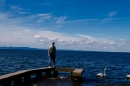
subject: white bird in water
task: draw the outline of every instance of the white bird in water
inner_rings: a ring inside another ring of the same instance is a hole
[[[126,78],[129,79],[130,79],[130,75],[126,75]]]
[[[98,77],[105,77],[106,75],[106,68],[104,68],[104,73],[99,73],[95,75]]]

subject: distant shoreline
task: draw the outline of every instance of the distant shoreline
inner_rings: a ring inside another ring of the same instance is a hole
[[[0,47],[0,49],[41,50],[41,49],[38,48],[30,48],[30,47]],[[42,49],[42,50],[44,50]]]
[[[18,50],[49,50],[47,49],[38,48],[24,47],[0,47],[0,49],[5,49]],[[101,53],[99,52],[110,53],[130,53],[130,52],[118,52],[104,51],[97,51],[83,50],[76,50],[62,49],[56,49],[59,51],[75,51],[79,52],[77,51],[84,52],[97,52]]]

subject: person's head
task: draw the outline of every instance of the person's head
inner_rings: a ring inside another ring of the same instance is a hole
[[[56,43],[53,41],[52,44],[53,45]]]

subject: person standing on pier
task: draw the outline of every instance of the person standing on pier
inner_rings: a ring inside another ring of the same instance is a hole
[[[54,69],[55,65],[56,52],[55,42],[52,42],[52,44],[49,48],[48,50],[49,62],[48,66],[50,69],[52,64]]]

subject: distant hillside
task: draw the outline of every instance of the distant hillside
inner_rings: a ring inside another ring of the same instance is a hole
[[[41,50],[37,48],[24,47],[0,47],[0,49],[16,49],[29,50]]]

